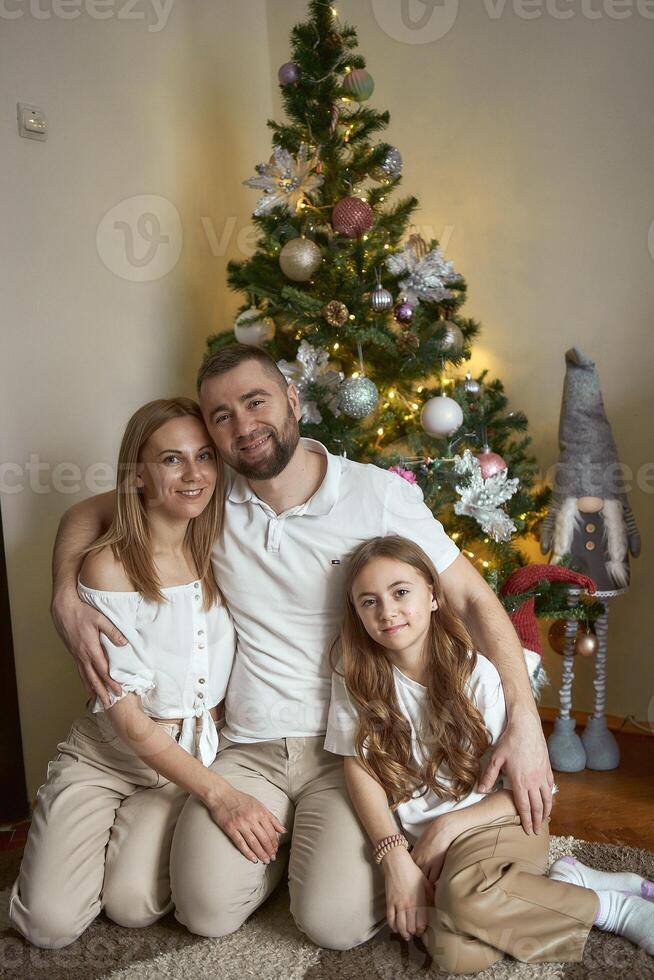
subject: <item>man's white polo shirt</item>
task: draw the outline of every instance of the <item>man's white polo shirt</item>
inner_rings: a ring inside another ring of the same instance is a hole
[[[459,550],[423,502],[421,489],[388,471],[331,454],[317,441],[302,439],[305,449],[327,455],[327,469],[322,484],[309,500],[278,515],[255,495],[244,477],[230,472],[226,494],[224,528],[211,554],[215,575],[232,614],[237,634],[237,651],[227,693],[225,735],[236,742],[322,735],[326,730],[331,690],[329,648],[340,627],[343,605],[343,586],[347,552],[371,537],[395,533],[412,539],[422,547],[441,573],[458,557]]]

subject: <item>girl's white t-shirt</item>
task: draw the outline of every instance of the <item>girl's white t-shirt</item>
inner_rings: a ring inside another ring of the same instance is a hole
[[[477,653],[476,663],[468,683],[469,696],[483,716],[491,741],[481,763],[481,773],[495,745],[506,727],[506,707],[500,676],[492,662],[482,655]],[[332,695],[324,748],[338,755],[355,756],[354,740],[358,719],[356,704],[349,696],[340,664],[332,676]],[[485,798],[486,794],[480,793],[476,789],[460,801],[444,800],[430,790],[399,805],[396,812],[405,833],[411,843],[415,843],[429,823],[436,817],[448,811],[469,806]],[[425,757],[420,735],[427,703],[427,689],[401,672],[397,667],[393,666],[396,695],[399,709],[409,722],[412,741],[412,760],[415,765],[424,765]],[[449,773],[445,766],[438,771],[438,781],[449,783]],[[494,789],[511,788],[507,778],[502,776]]]
[[[146,600],[139,592],[116,592],[91,589],[78,580],[78,592],[83,601],[96,608],[111,620],[129,642],[124,646],[115,645],[102,633],[100,639],[108,658],[110,676],[123,686],[120,697],[108,691],[112,705],[131,692],[140,697],[144,713],[158,719],[183,719],[179,744],[207,766],[215,760],[218,744],[216,725],[209,710],[224,699],[235,653],[236,641],[234,626],[227,608],[219,600],[205,611],[201,581],[161,589],[165,602]],[[98,697],[92,708],[94,714],[105,710]]]

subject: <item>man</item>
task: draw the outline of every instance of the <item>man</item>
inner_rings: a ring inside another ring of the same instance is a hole
[[[288,852],[291,909],[298,927],[319,945],[345,950],[371,938],[384,921],[384,880],[370,861],[369,844],[346,795],[342,761],[323,749],[330,693],[329,643],[339,626],[345,556],[358,542],[387,532],[405,535],[420,543],[439,571],[444,592],[468,627],[478,649],[493,661],[503,678],[509,721],[480,784],[483,792],[493,787],[501,769],[510,777],[525,831],[538,831],[551,810],[551,770],[517,635],[493,592],[447,536],[422,501],[420,491],[393,474],[329,454],[319,443],[299,438],[300,399],[267,352],[235,344],[206,360],[199,372],[198,389],[207,428],[228,470],[224,526],[213,553],[214,570],[235,622],[239,645],[227,695],[226,724],[214,768],[238,790],[237,803],[226,809],[217,826],[202,803],[190,798],[178,822],[171,857],[177,918],[193,932],[216,937],[236,930],[281,880],[285,865],[276,851]],[[105,684],[120,692],[110,677],[98,636],[100,630],[116,643],[122,639],[111,623],[79,601],[75,588],[80,554],[110,520],[114,501],[110,494],[74,506],[63,519],[55,550],[53,614],[58,630],[74,656],[86,687],[106,700]],[[271,814],[287,829],[277,840]]]

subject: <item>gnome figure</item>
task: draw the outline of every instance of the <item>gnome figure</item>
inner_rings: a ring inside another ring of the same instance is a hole
[[[608,599],[628,591],[630,573],[628,553],[637,558],[640,551],[640,537],[624,486],[623,475],[610,425],[606,416],[595,363],[575,347],[565,353],[566,369],[559,428],[560,457],[555,473],[552,505],[543,523],[540,544],[543,555],[551,552],[550,561],[556,564],[564,555],[572,555],[581,572],[596,582],[595,598],[603,604],[605,610],[596,623],[598,650],[596,665],[594,711],[580,739],[575,732],[575,723],[570,714],[573,673],[573,646],[577,623],[570,621],[567,625],[559,716],[548,742],[551,764],[558,771],[577,771],[587,767],[596,770],[612,770],[619,765],[619,749],[615,739],[608,729],[605,716],[606,651],[608,624]],[[577,592],[570,595],[571,604],[576,598]]]

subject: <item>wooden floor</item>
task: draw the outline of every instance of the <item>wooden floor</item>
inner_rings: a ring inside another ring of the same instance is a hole
[[[621,763],[618,769],[608,772],[585,770],[575,773],[553,773],[559,788],[550,823],[550,833],[558,835],[571,835],[584,840],[614,843],[621,843],[654,851],[654,738],[646,735],[617,733],[616,737],[621,748]],[[546,735],[551,732],[551,723],[542,722]]]

